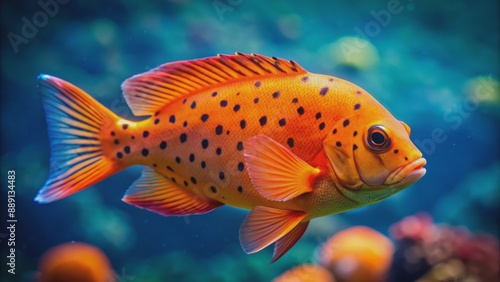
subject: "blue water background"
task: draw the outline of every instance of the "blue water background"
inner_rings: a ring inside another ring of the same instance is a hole
[[[35,1],[7,1],[1,3],[1,154],[2,226],[6,219],[6,182],[8,170],[16,170],[16,249],[18,273],[12,281],[30,281],[36,274],[38,259],[50,247],[70,241],[82,241],[98,246],[108,255],[118,276],[138,281],[162,281],[159,277],[189,281],[268,281],[290,267],[313,260],[316,247],[335,232],[354,225],[367,225],[386,234],[391,224],[420,211],[428,211],[436,222],[465,226],[473,232],[486,232],[498,237],[500,176],[499,147],[500,112],[498,86],[491,88],[499,78],[499,1],[342,1],[208,1],[65,1],[53,15],[35,19],[40,25],[35,32],[23,32],[23,26],[44,8]],[[37,204],[32,200],[49,175],[49,142],[41,100],[36,90],[36,77],[40,72],[58,76],[79,86],[109,108],[125,117],[132,117],[120,92],[120,84],[124,79],[166,62],[212,56],[218,53],[231,54],[236,52],[255,53],[294,60],[311,72],[329,74],[352,81],[367,90],[397,117],[412,127],[411,137],[427,157],[427,175],[414,185],[379,203],[357,210],[317,220],[299,243],[279,261],[270,266],[271,248],[251,256],[243,253],[238,242],[238,229],[248,211],[224,207],[205,215],[168,218],[127,205],[120,200],[127,187],[139,177],[141,168],[133,167],[69,198],[46,205]],[[341,60],[347,56],[334,43],[342,37],[359,36],[371,42],[372,49],[351,44],[348,51],[367,56],[354,65]],[[485,88],[495,98],[478,101]],[[5,236],[2,240],[2,263],[6,253]],[[13,40],[13,34],[24,37],[22,44]],[[8,234],[3,226],[0,234]],[[3,262],[1,278],[5,275]]]

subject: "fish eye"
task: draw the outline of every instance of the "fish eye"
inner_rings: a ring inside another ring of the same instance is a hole
[[[391,140],[389,136],[385,127],[381,125],[374,125],[368,129],[368,135],[366,141],[367,145],[372,151],[376,153],[380,153],[384,152],[389,148],[391,144]]]

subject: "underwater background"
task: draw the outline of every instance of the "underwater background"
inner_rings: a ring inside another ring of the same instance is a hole
[[[420,281],[464,281],[478,272],[498,274],[498,243],[500,215],[500,163],[499,2],[463,0],[453,1],[380,0],[376,1],[252,1],[246,0],[94,1],[60,0],[21,1],[7,0],[1,2],[1,216],[1,281],[36,281],[41,256],[52,247],[74,241],[94,245],[108,257],[112,271],[111,281],[270,281],[290,268],[303,264],[318,264],[318,250],[333,234],[363,224],[393,240],[395,252],[384,279],[389,281],[414,281],[429,273],[439,262],[458,261],[463,270],[443,279]],[[411,138],[427,158],[427,174],[415,184],[379,203],[352,211],[313,220],[304,237],[279,261],[269,265],[272,248],[247,256],[241,249],[238,239],[238,230],[248,211],[225,206],[205,215],[167,218],[126,204],[120,200],[127,187],[140,176],[141,167],[132,167],[86,190],[60,201],[42,205],[32,201],[48,176],[49,162],[49,144],[44,110],[36,88],[36,76],[41,73],[57,76],[79,86],[113,111],[126,118],[132,117],[120,90],[120,83],[127,78],[167,62],[192,59],[236,52],[253,53],[293,60],[311,72],[332,75],[351,81],[368,91],[396,117],[412,127]],[[420,231],[401,232],[414,241],[402,240],[396,224],[409,216],[419,226],[449,226],[443,239],[434,241],[433,250],[455,235],[462,238],[456,246],[472,246],[465,252],[455,253],[436,262],[421,254],[420,259],[426,263],[412,269],[404,266],[414,263],[403,253],[408,244],[427,240],[416,235]],[[8,240],[11,234],[7,227],[8,170],[15,170],[16,230],[16,275],[7,272]],[[469,262],[482,260],[492,263],[469,266]],[[476,281],[487,281],[476,274]]]

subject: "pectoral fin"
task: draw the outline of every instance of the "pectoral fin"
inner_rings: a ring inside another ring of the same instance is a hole
[[[298,157],[289,150],[274,140],[264,135],[259,135],[251,138],[246,141],[244,154],[250,178],[253,185],[258,192],[269,200],[280,201],[286,201],[302,194],[312,191],[311,178],[319,173],[319,169],[313,167]]]
[[[295,228],[306,216],[305,212],[278,209],[261,206],[257,206],[252,210],[243,223],[240,229],[240,242],[243,249],[247,254],[258,252],[266,247],[282,238]]]
[[[139,179],[128,189],[122,200],[137,207],[142,208],[167,216],[177,216],[199,214],[207,213],[223,204],[212,200],[203,199],[191,191],[179,186],[163,176],[159,174],[152,169],[146,168]]]

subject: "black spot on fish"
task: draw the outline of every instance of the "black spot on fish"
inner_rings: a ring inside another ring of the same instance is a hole
[[[177,183],[176,179],[173,177],[171,178],[172,182]]]
[[[187,181],[183,181],[185,187],[188,187],[188,182]]]
[[[242,151],[243,149],[243,144],[241,141],[237,143],[237,149],[238,151]]]
[[[356,110],[360,109],[360,105],[361,106],[359,103],[354,105],[354,110]]]
[[[237,188],[238,192],[242,193],[243,191],[243,190],[242,186],[238,186]]]
[[[128,154],[131,152],[129,151],[131,151],[129,146],[125,146],[124,148],[124,152]]]
[[[120,152],[119,151],[116,155],[118,159],[121,159],[123,156],[124,155]]]
[[[118,145],[119,144],[119,140],[117,139],[115,139],[114,142],[115,145]]]
[[[171,115],[169,118],[169,122],[171,123],[175,123],[176,117],[175,119],[175,115]]]
[[[222,150],[219,146],[216,150],[216,154],[219,155],[221,155],[222,151]]]
[[[302,106],[298,108],[297,111],[299,115],[303,115],[304,113],[305,112],[303,107]]]
[[[189,159],[190,162],[194,162],[195,160],[195,155],[194,154],[190,154]]]
[[[133,141],[135,138],[135,136],[132,135],[131,138]]]
[[[195,109],[196,107],[196,101],[193,101],[190,107],[192,108],[190,109]]]
[[[183,122],[183,127],[187,127],[188,126],[188,122],[186,121]]]
[[[267,118],[266,116],[262,116],[259,120],[260,125],[263,126],[267,123]]]
[[[355,93],[359,94],[363,93],[359,90]]]
[[[154,113],[154,116],[158,116],[160,112],[158,111]]]
[[[166,166],[169,171],[174,172],[174,171],[171,167],[167,165],[168,166]]]
[[[238,112],[240,109],[240,105],[238,104],[236,104],[233,109],[235,111],[233,112]]]
[[[217,92],[213,92],[211,95],[212,97],[216,97],[218,93]]]
[[[356,144],[353,144],[353,150],[356,150],[358,148]]]
[[[288,138],[287,141],[288,146],[291,148],[295,147],[294,146],[294,139],[292,138]]]
[[[356,131],[354,131],[353,134],[354,137],[357,136],[358,132]]]
[[[201,117],[201,121],[206,122],[209,117],[209,115],[207,114],[203,114]]]
[[[122,127],[123,130],[127,130],[128,126],[128,124],[123,124]]]
[[[334,78],[329,78],[329,82],[333,82],[334,80]]]
[[[221,100],[220,103],[221,108],[222,107],[226,107],[228,103],[227,100]]]
[[[287,119],[283,118],[278,121],[280,122],[278,122],[280,127],[282,127],[286,125],[286,120]]]
[[[321,118],[322,115],[321,112],[318,112],[315,116],[315,117],[317,120]]]
[[[244,169],[244,164],[241,162],[239,162],[238,165],[238,169],[241,173]]]
[[[193,184],[197,184],[197,181],[195,177],[191,177],[190,179]]]
[[[149,132],[148,131],[144,131],[143,133],[143,137],[145,138],[149,136]]]
[[[145,148],[143,148],[141,152],[144,157],[148,156],[149,152],[149,150]]]
[[[217,191],[216,187],[212,186],[210,188],[213,193],[217,193]]]
[[[331,132],[334,134],[338,133],[337,132],[337,129],[336,128]]]
[[[409,158],[405,157],[405,161],[408,161],[408,159]]]
[[[202,148],[205,149],[209,146],[209,141],[207,139],[203,139],[201,143],[202,144]]]
[[[272,96],[274,98],[278,98],[280,96],[280,92],[278,91],[277,91],[273,93]]]
[[[261,82],[260,81],[256,81],[258,82],[255,82],[254,86],[258,88],[259,87],[261,86]]]
[[[347,120],[344,120],[343,125],[343,127],[347,127],[349,124],[349,119],[345,119]]]
[[[323,96],[325,96],[329,90],[329,88],[327,87],[323,87],[320,91],[320,95]]]
[[[254,98],[254,102],[255,104],[259,102],[259,98]]]
[[[341,147],[342,145],[340,141],[337,141],[336,144],[337,147]]]
[[[319,129],[322,130],[325,128],[325,123],[323,122],[322,121],[319,125]]]
[[[225,174],[222,170],[220,173],[219,171],[219,178],[220,180],[224,180],[225,178]]]
[[[180,156],[179,158],[177,155],[175,159],[176,163],[180,164],[181,162]]]
[[[395,149],[394,152],[396,154],[400,151],[397,149]]]
[[[111,136],[115,136],[115,132],[113,131],[111,131]]]
[[[298,102],[298,98],[293,98],[292,101],[292,103],[297,103]]]
[[[161,120],[157,118],[156,120],[155,118],[154,124],[157,125],[160,121]]]
[[[187,135],[184,133],[183,132],[180,136],[180,142],[182,143],[186,142],[187,139]]]
[[[223,131],[223,126],[221,125],[219,125],[217,126],[215,131],[217,135],[221,135]]]
[[[182,103],[185,104],[187,102],[187,98],[185,98]]]
[[[157,164],[155,163],[153,163],[153,167],[157,167]]]
[[[245,129],[246,125],[246,121],[244,119],[240,121],[240,127],[241,129]]]
[[[305,76],[301,78],[302,83],[303,82],[307,82],[309,78],[308,76]]]
[[[229,135],[230,134],[230,130],[227,130],[226,133],[226,135]]]
[[[160,149],[164,150],[167,146],[167,142],[166,141],[162,141],[160,144]]]
[[[206,166],[206,165],[205,161],[202,161],[200,165],[202,166],[200,167],[204,169]]]

